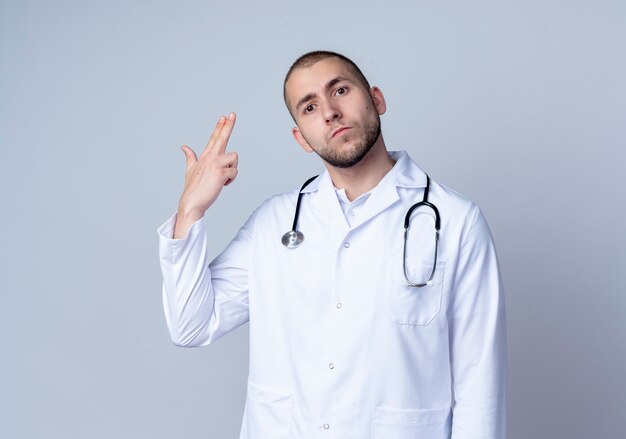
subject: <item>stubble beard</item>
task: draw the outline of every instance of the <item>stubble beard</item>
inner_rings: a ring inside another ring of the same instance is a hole
[[[346,150],[336,150],[329,146],[316,152],[323,160],[332,166],[338,168],[349,168],[360,162],[369,152],[375,144],[381,134],[380,123],[380,118],[377,113],[375,119],[370,123],[365,126],[365,131],[362,137],[353,147]]]

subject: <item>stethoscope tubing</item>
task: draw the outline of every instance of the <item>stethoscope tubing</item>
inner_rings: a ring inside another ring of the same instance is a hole
[[[426,186],[424,190],[423,200],[411,206],[406,213],[404,221],[403,254],[403,274],[408,287],[423,287],[428,285],[432,285],[437,263],[439,238],[441,222],[439,210],[434,204],[428,201],[430,189],[430,177],[426,174]],[[425,206],[433,210],[435,217],[435,245],[433,267],[428,280],[422,283],[416,283],[410,280],[407,272],[406,261],[406,254],[408,237],[408,233],[410,226],[410,221],[413,211],[421,206]],[[294,249],[300,246],[304,240],[304,234],[297,230],[297,226],[303,192],[304,188],[319,176],[317,175],[308,179],[302,186],[298,194],[292,228],[282,236],[281,241],[284,246],[289,249]]]
[[[283,235],[281,239],[281,243],[288,249],[292,249],[296,248],[300,246],[304,240],[304,234],[297,230],[297,224],[299,216],[300,206],[304,188],[319,176],[317,175],[308,179],[302,186],[298,194],[293,223],[291,230],[287,232]]]

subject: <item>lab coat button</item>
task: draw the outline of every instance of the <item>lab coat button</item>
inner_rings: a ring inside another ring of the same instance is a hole
[[[334,364],[332,363],[329,364],[329,369],[334,369]]]
[[[350,243],[349,242],[345,242],[344,245],[345,248],[349,248],[350,247]]]
[[[327,423],[323,425],[324,430],[325,429],[329,429],[329,424]]]
[[[340,302],[336,304],[336,306],[338,309],[342,307],[342,303]]]

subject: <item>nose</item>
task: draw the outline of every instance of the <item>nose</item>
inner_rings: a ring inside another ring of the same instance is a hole
[[[324,115],[326,122],[327,123],[331,124],[332,123],[341,117],[341,114],[339,110],[334,104],[332,101],[325,106],[324,111]]]

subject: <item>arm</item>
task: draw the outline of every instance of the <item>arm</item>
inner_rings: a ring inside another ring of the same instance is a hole
[[[172,341],[179,346],[191,347],[208,345],[248,321],[248,290],[249,246],[251,240],[255,214],[254,212],[227,247],[214,261],[209,264],[206,248],[206,234],[204,222],[200,219],[190,227],[187,236],[183,239],[171,239],[176,220],[175,214],[158,229],[160,261],[163,277],[162,295],[166,321]]]
[[[163,276],[163,297],[166,320],[174,344],[185,346],[198,346],[205,345],[244,323],[248,320],[247,293],[247,244],[250,239],[251,220],[245,225],[223,253],[221,269],[213,270],[209,267],[206,251],[206,233],[202,219],[206,210],[214,203],[223,188],[237,177],[238,156],[234,152],[224,153],[235,122],[235,114],[231,113],[228,118],[220,117],[199,159],[191,148],[183,145],[182,149],[186,157],[185,186],[179,202],[178,213],[159,228],[159,242],[160,260]],[[226,288],[217,288],[221,281],[212,281],[212,277],[220,280],[230,276],[236,277]]]
[[[452,439],[504,439],[506,435],[506,332],[503,287],[492,237],[484,217],[478,208],[474,207],[464,231],[456,273],[453,279],[451,305],[448,313],[450,336],[450,350],[453,388],[454,395]]]

